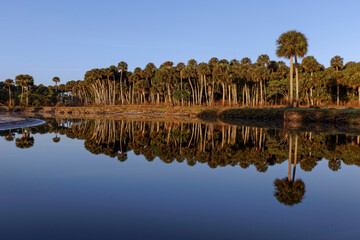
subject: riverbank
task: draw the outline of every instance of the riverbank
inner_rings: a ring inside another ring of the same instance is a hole
[[[199,107],[178,107],[161,106],[143,105],[145,106],[138,105],[133,106],[92,107],[28,107],[24,108],[16,107],[11,108],[5,107],[0,107],[0,112],[31,113],[45,114],[49,115],[58,116],[66,116],[79,117],[86,116],[109,115],[133,115],[156,116],[190,116],[194,117],[203,111],[217,108]]]
[[[312,123],[347,125],[360,125],[360,109],[346,108],[341,109],[329,108],[289,108],[285,107],[273,108],[237,108],[215,107],[180,107],[158,106],[145,105],[143,106],[126,106],[104,107],[46,107],[10,108],[4,107],[0,108],[0,112],[15,113],[28,113],[58,117],[87,117],[104,116],[108,117],[115,116],[141,116],[160,117],[173,116],[199,118],[204,120],[208,119],[234,122],[239,121],[248,120],[283,123],[294,126]]]
[[[212,110],[206,110],[198,114],[198,117],[205,119],[209,118],[211,119],[215,118],[224,120],[247,120],[270,121],[278,121],[290,124],[324,123],[341,124],[345,124],[360,125],[360,109],[347,108],[345,109],[323,108],[232,108],[234,109]]]
[[[38,108],[29,108],[13,111],[3,110],[3,114],[10,116],[45,119],[50,118],[102,119],[121,120],[148,121],[192,122],[216,124],[219,125],[236,125],[284,130],[301,131],[338,134],[351,134],[360,135],[360,109],[336,109],[302,108],[298,109],[292,108],[229,108],[215,107],[211,108],[203,107],[187,107],[181,108],[177,107],[153,106],[127,106],[125,107],[64,107],[54,108],[50,107]]]

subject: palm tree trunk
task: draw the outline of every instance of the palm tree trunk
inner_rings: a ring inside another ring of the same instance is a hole
[[[267,95],[266,86],[266,82],[265,80],[263,85],[264,89],[264,103],[266,107],[267,105]]]
[[[230,107],[232,102],[231,99],[231,84],[229,84],[228,87],[228,95],[229,105]]]
[[[225,105],[225,96],[226,92],[225,85],[226,84],[222,83],[223,92],[222,103],[224,107]]]
[[[28,94],[29,90],[29,88],[30,87],[26,86],[26,107],[28,107],[28,100],[29,92]]]
[[[11,107],[11,88],[9,85],[9,107]],[[360,95],[359,94],[359,96],[360,96]]]
[[[21,99],[21,106],[23,106],[23,100],[24,88],[25,87],[21,86],[22,90]]]
[[[181,85],[181,106],[183,106],[184,105],[183,92],[182,93],[183,89],[183,82],[182,84],[183,81],[182,70],[180,71]]]
[[[298,68],[297,57],[295,54],[295,65],[296,81],[296,106],[298,109],[299,105],[299,87],[298,72]]]
[[[290,94],[289,92],[290,97],[290,101],[289,103],[290,107],[293,107],[293,56],[291,56],[290,59]]]
[[[193,106],[194,104],[195,98],[193,85],[192,84],[190,78],[188,78],[189,83],[192,91],[193,102]]]
[[[337,85],[337,106],[341,105],[340,104],[339,97],[339,85]]]
[[[242,104],[244,107],[245,103],[245,95],[246,83],[243,89],[242,100]]]
[[[120,81],[120,96],[121,104],[123,105],[124,104],[124,100],[123,91],[122,84],[123,70],[121,70]]]
[[[261,108],[263,105],[263,92],[262,79],[260,79],[260,102]]]
[[[171,93],[170,88],[170,84],[167,84],[167,88],[169,100],[169,102],[171,106],[173,105],[172,102]]]

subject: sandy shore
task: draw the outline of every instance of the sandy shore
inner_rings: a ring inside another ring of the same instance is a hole
[[[24,127],[28,127],[43,124],[44,122],[44,121],[36,119],[28,118],[13,117],[13,116],[0,115],[0,130],[5,130],[19,128]]]
[[[0,124],[6,124],[13,123],[21,121],[26,121],[26,118],[22,118],[9,116],[0,115]]]

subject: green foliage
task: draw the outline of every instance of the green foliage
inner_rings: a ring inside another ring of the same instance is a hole
[[[299,179],[293,182],[294,181],[290,181],[286,178],[282,178],[284,179],[276,179],[274,182],[275,190],[274,195],[277,200],[281,203],[288,206],[292,206],[301,203],[303,198],[305,194],[305,185],[303,181]]]

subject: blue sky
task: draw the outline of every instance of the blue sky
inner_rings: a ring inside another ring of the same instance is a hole
[[[239,1],[186,0],[180,1],[161,0],[143,1],[75,1],[15,1],[0,0],[0,81],[14,77],[19,74],[32,74],[36,84],[53,84],[52,77],[59,76],[62,84],[70,80],[82,80],[87,70],[115,65],[120,61],[127,61],[130,71],[138,66],[143,68],[149,61],[158,66],[164,61],[185,62],[194,57],[198,62],[207,61],[212,57],[230,59],[248,57],[255,61],[258,55],[266,53],[274,60],[279,60],[275,54],[275,42],[281,33],[293,29],[303,32],[309,40],[309,48],[308,55],[312,55],[327,67],[333,55],[340,55],[346,61],[360,61],[360,20],[358,12],[360,8],[360,1],[306,1]]]

